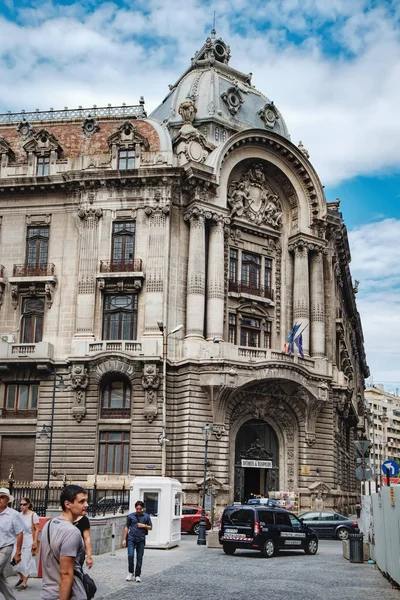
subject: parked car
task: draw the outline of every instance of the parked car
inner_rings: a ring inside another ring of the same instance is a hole
[[[181,532],[198,535],[201,517],[202,508],[195,506],[182,506]],[[206,526],[206,530],[211,530],[211,523],[206,513],[205,518]]]
[[[320,537],[336,538],[342,540],[348,539],[349,533],[359,533],[358,522],[350,519],[338,513],[329,511],[308,511],[299,515],[300,520],[314,529]]]
[[[246,549],[259,550],[265,558],[270,558],[280,550],[291,550],[302,549],[306,554],[315,555],[318,549],[318,537],[315,531],[306,524],[301,522],[296,516],[282,508],[248,504],[246,505],[230,505],[224,511],[220,522],[219,541],[225,553],[231,555],[235,553],[236,549]]]

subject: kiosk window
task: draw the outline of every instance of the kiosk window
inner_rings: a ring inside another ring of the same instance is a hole
[[[176,493],[175,493],[174,512],[174,516],[176,517],[180,517],[181,515],[181,510],[182,494],[178,492]]]
[[[144,492],[143,496],[143,500],[145,507],[145,512],[149,514],[151,516],[158,516],[158,510],[159,496],[158,492]]]

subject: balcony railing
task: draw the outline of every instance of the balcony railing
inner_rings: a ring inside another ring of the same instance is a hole
[[[4,114],[0,114],[0,123],[18,123],[22,121],[34,122],[35,121],[62,120],[79,119],[99,117],[109,117],[135,118],[142,119],[147,117],[146,112],[142,102],[138,105],[130,105],[99,107],[95,106],[87,108],[70,109],[66,108],[63,110],[55,110],[51,109],[47,111],[27,111],[23,110],[18,113],[9,112]]]
[[[142,263],[142,259],[135,259],[131,261],[118,262],[112,261],[100,261],[100,273],[118,273],[125,272],[123,273],[134,272],[141,272],[143,268]]]
[[[137,353],[141,352],[142,348],[142,343],[135,341],[117,341],[108,341],[90,342],[88,350],[89,353],[102,352],[122,352]]]
[[[238,293],[242,293],[252,295],[269,299],[273,301],[274,295],[273,290],[269,287],[253,285],[244,282],[238,281],[229,280],[229,291]]]
[[[55,272],[55,265],[51,263],[46,263],[42,264],[26,264],[20,265],[14,264],[13,269],[13,277],[27,277],[50,276],[54,276]]]

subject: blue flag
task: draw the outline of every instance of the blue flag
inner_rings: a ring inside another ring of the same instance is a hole
[[[295,336],[301,325],[301,323],[299,323],[294,325],[287,339],[287,341],[284,346],[284,352],[288,354],[292,354],[293,352],[293,343]]]
[[[298,349],[301,358],[304,358],[303,346],[302,331],[294,340],[295,343]]]

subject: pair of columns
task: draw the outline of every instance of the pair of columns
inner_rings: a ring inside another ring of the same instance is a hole
[[[294,250],[294,274],[293,297],[293,323],[301,323],[299,331],[303,331],[303,346],[304,354],[319,357],[325,356],[325,321],[324,288],[323,255],[322,249],[312,246],[311,252],[307,244],[299,244],[292,248],[288,248]]]
[[[225,285],[224,270],[224,227],[231,221],[226,216],[204,211],[196,207],[185,216],[185,220],[190,220],[190,230],[188,264],[187,304],[186,313],[186,338],[204,338],[204,321],[206,313],[206,339],[223,339],[224,305],[224,289]],[[208,255],[206,258],[205,227],[206,219],[211,221],[209,236]],[[206,259],[208,262],[207,267],[207,287],[206,284]]]

